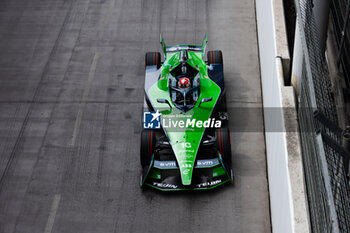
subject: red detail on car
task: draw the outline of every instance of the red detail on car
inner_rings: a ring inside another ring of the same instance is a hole
[[[187,77],[182,77],[181,79],[180,77],[178,84],[180,88],[185,88],[190,86],[190,79]]]

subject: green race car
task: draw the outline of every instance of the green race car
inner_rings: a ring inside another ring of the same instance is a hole
[[[191,190],[210,189],[229,182],[233,183],[233,174],[231,166],[231,146],[226,103],[223,69],[223,59],[221,51],[207,51],[207,62],[203,61],[207,42],[207,35],[201,45],[186,45],[166,46],[161,36],[160,40],[164,55],[164,63],[161,62],[161,54],[157,52],[147,52],[145,59],[145,101],[143,115],[143,130],[141,134],[141,147],[140,156],[142,168],[141,181],[141,187],[149,186],[161,190]]]

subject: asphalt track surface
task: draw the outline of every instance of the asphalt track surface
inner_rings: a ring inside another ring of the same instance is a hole
[[[167,44],[188,43],[201,43],[204,33],[208,31],[209,49],[219,49],[223,51],[226,83],[229,106],[248,106],[262,108],[254,0],[246,0],[80,0],[1,0],[0,8],[0,233],[79,233],[152,232],[242,232],[263,233],[270,232],[269,202],[266,169],[264,132],[231,132],[235,180],[235,186],[230,185],[207,192],[164,193],[149,189],[142,191],[139,187],[140,166],[139,162],[140,114],[143,103],[144,56],[146,51],[160,51],[159,33],[162,32]],[[263,126],[263,114],[249,116],[250,121]],[[232,118],[229,124],[241,124]]]

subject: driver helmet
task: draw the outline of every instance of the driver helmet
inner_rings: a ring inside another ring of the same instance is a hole
[[[191,83],[190,79],[187,77],[181,77],[178,82],[178,87],[181,88],[186,88],[190,87]]]

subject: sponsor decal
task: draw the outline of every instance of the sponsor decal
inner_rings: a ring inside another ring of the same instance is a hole
[[[199,166],[210,166],[214,164],[214,162],[210,160],[206,160],[202,161],[198,161],[197,164]]]
[[[196,185],[196,187],[200,188],[204,187],[213,186],[222,182],[220,178],[219,180],[215,180],[210,182],[206,182],[199,184]]]
[[[214,164],[214,162],[210,160],[202,160],[204,161],[199,161],[197,162],[197,166],[210,166]]]
[[[190,171],[190,169],[186,169],[182,172],[184,175],[188,175]]]
[[[179,150],[179,152],[184,153],[194,153],[194,150]],[[190,156],[192,156],[191,154]]]
[[[144,112],[143,121],[144,130],[145,129],[160,129],[161,123],[160,116],[161,118],[161,112],[160,114],[158,110],[155,112]]]
[[[160,165],[160,167],[171,167],[176,166],[176,163],[174,162],[165,162],[167,163],[162,162],[158,165]]]
[[[179,186],[173,184],[169,184],[163,183],[153,182],[153,185],[158,187],[161,188],[166,188],[175,189]]]
[[[154,167],[159,168],[177,168],[176,161],[161,161],[155,160],[154,163]]]
[[[215,159],[198,160],[196,164],[196,168],[198,168],[211,167],[219,164],[219,162],[218,158],[213,158]]]
[[[217,158],[213,158],[215,159],[210,159],[198,160],[195,166],[196,168],[200,168],[211,167],[215,166],[219,164],[219,159]],[[159,168],[177,168],[177,164],[176,161],[163,161],[155,160],[154,163],[154,167]],[[191,161],[185,160],[181,160],[182,166],[180,167],[185,168],[190,168],[193,166],[189,163],[191,163]]]

